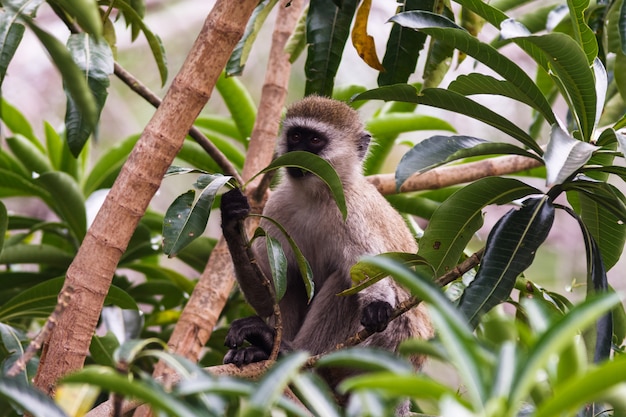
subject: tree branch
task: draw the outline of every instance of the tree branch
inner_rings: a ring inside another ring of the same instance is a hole
[[[457,165],[438,167],[420,174],[415,174],[409,177],[400,188],[399,192],[407,192],[431,189],[437,189],[445,187],[474,181],[485,177],[511,174],[543,166],[542,162],[533,158],[516,155],[499,157]],[[384,195],[397,194],[394,174],[379,174],[368,176],[368,180]]]

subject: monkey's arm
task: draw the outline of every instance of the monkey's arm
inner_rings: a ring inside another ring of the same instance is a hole
[[[256,262],[248,241],[243,221],[251,210],[246,197],[239,189],[233,189],[222,196],[221,204],[222,224],[222,230],[232,258],[238,283],[247,301],[261,317],[270,317],[274,312],[274,297],[270,287],[271,282],[263,276],[256,267]]]

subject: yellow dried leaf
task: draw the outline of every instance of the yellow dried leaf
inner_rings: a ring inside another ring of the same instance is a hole
[[[352,42],[357,52],[364,62],[371,67],[380,71],[384,71],[384,68],[378,58],[375,47],[374,38],[367,33],[367,27],[368,19],[371,7],[371,0],[363,0],[357,11],[355,23],[351,33]]]

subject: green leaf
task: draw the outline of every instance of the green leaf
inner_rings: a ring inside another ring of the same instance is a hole
[[[241,417],[253,417],[263,415],[267,415],[282,394],[289,383],[297,374],[308,358],[307,352],[295,352],[277,361],[275,365],[270,368],[263,377],[247,403],[242,406],[241,413]]]
[[[478,342],[474,336],[464,316],[446,297],[440,289],[430,279],[424,278],[402,265],[390,259],[379,257],[369,257],[363,257],[362,262],[369,263],[383,270],[407,288],[428,305],[431,318],[436,329],[439,337],[449,356],[450,360],[458,370],[467,390],[468,397],[476,409],[480,409],[486,400],[490,377],[489,372],[493,358],[488,353]]]
[[[574,139],[557,125],[553,125],[547,148],[543,158],[547,169],[547,177],[546,181],[548,186],[562,183],[584,165],[591,157],[594,151],[599,149],[597,146]]]
[[[580,214],[584,223],[600,248],[600,252],[606,270],[610,270],[622,256],[626,236],[626,225],[610,211],[596,201],[591,195],[584,193],[579,193],[579,197],[581,210]]]
[[[514,286],[516,278],[532,263],[537,249],[542,244],[550,230],[554,219],[554,208],[549,197],[527,199],[520,210],[511,210],[496,223],[489,235],[481,265],[475,278],[465,291],[460,301],[459,307],[465,314],[472,325],[476,326],[481,316],[495,306],[508,298]]]
[[[6,138],[7,145],[13,154],[26,168],[29,172],[37,174],[42,174],[53,169],[47,157],[40,149],[24,136],[18,134],[14,136]]]
[[[573,210],[566,208],[566,211],[576,219],[580,226],[584,241],[587,260],[587,296],[589,297],[598,292],[605,292],[609,289],[605,266],[600,251],[599,247],[582,218],[576,215]],[[609,358],[612,346],[613,330],[613,318],[611,312],[597,320],[595,326],[596,332],[595,336],[591,342],[595,345],[594,362],[598,363]],[[589,343],[590,338],[586,338],[584,342]]]
[[[350,275],[354,285],[348,289],[336,294],[342,296],[350,295],[358,293],[359,291],[372,285],[378,281],[386,277],[386,274],[382,271],[368,264],[359,262],[350,268]],[[423,258],[412,253],[398,252],[388,252],[377,255],[390,258],[409,266],[420,265],[428,265],[427,261]]]
[[[320,368],[329,367],[337,367],[379,372],[392,372],[397,375],[410,374],[414,372],[413,366],[406,360],[390,352],[357,347],[353,348],[343,349],[325,355],[317,361],[316,367]],[[373,268],[378,269],[375,265],[368,265]]]
[[[50,201],[50,197],[46,190],[39,186],[34,184],[32,180],[27,179],[11,170],[0,168],[0,196],[4,197],[21,196],[36,196],[41,198],[48,202]]]
[[[375,372],[353,377],[341,382],[339,389],[343,392],[353,392],[361,390],[374,390],[379,391],[394,397],[403,397],[405,396],[416,399],[424,399],[438,401],[444,397],[449,397],[469,408],[469,404],[461,398],[457,390],[447,385],[436,381],[429,377],[418,374],[399,374],[391,372]]]
[[[490,177],[481,179],[462,188],[444,201],[433,214],[423,236],[420,240],[418,254],[427,260],[434,267],[437,277],[455,267],[465,248],[475,232],[482,226],[482,208],[491,204],[504,204],[531,194],[539,193],[539,190],[529,186],[518,180],[498,177]]]
[[[379,73],[378,80],[378,85],[381,86],[408,82],[409,76],[414,72],[420,52],[424,47],[426,35],[403,27],[399,25],[395,24],[391,27],[391,32],[387,41],[386,50],[382,63],[385,71]],[[404,0],[399,2],[397,13],[414,10],[420,10],[433,11],[434,5],[434,1],[430,0]]]
[[[63,286],[65,277],[58,277],[42,282],[23,291],[9,300],[0,307],[0,321],[4,322],[8,322],[23,318],[46,318],[53,310],[57,304],[58,296]],[[137,310],[138,308],[135,302],[126,292],[115,286],[110,286],[108,295],[105,299],[105,305],[109,305],[113,304],[125,309]]]
[[[95,36],[101,36],[103,32],[103,28],[98,3],[93,0],[84,1],[76,0],[58,0],[59,5],[71,16],[75,17],[77,22],[84,31]]]
[[[239,132],[239,138],[240,142],[247,146],[248,140],[251,136],[255,121],[257,111],[253,100],[248,90],[237,77],[226,77],[223,72],[218,79],[216,84],[216,88],[225,102]]]
[[[275,288],[276,300],[279,301],[283,298],[287,288],[287,266],[288,266],[286,257],[278,240],[270,236],[265,235],[269,263]]]
[[[39,140],[35,135],[29,122],[21,112],[11,105],[3,98],[0,101],[0,117],[4,123],[13,134],[18,134],[22,135],[31,141],[34,145],[38,147],[41,152],[45,151]]]
[[[83,239],[86,233],[87,225],[85,201],[81,191],[75,180],[69,175],[63,172],[57,171],[44,173],[35,182],[40,185],[51,195],[52,207],[62,220],[67,223],[70,229],[79,242]]]
[[[70,95],[76,106],[82,109],[83,122],[86,128],[93,129],[97,123],[98,117],[98,112],[95,100],[90,90],[84,74],[75,62],[67,48],[53,36],[41,29],[30,20],[26,19],[26,23],[39,39],[50,55],[54,63],[60,72],[68,95]]]
[[[104,39],[98,39],[83,33],[70,35],[66,46],[87,80],[88,85],[96,105],[96,116],[98,120],[108,94],[107,90],[109,86],[109,76],[113,74],[114,64],[113,55],[110,47]],[[90,135],[94,132],[95,124],[83,114],[83,110],[69,93],[65,118],[68,145],[74,157],[78,157]]]
[[[436,117],[408,112],[391,112],[378,115],[368,120],[365,126],[366,130],[375,138],[384,137],[382,138],[395,137],[402,133],[407,132],[421,130],[441,130],[454,132],[455,128],[446,120]]]
[[[281,224],[269,217],[260,215],[260,217],[272,223],[284,235],[292,250],[297,262],[298,268],[304,284],[307,296],[307,299],[310,303],[315,293],[315,287],[313,279],[313,274],[310,265],[293,239]],[[255,235],[266,235],[265,231],[256,233],[255,231]]]
[[[379,114],[375,117],[370,119],[366,122],[366,130],[374,137],[373,141],[374,145],[369,147],[367,157],[364,164],[364,173],[368,175],[380,172],[387,157],[395,147],[397,138],[401,133],[419,130],[439,130],[455,132],[454,127],[444,120],[440,118],[408,112],[385,112]]]
[[[113,357],[113,353],[120,345],[118,340],[112,332],[108,331],[104,336],[93,335],[89,349],[91,357],[96,364],[111,367],[117,366]]]
[[[82,188],[85,196],[89,196],[96,190],[104,188],[108,188],[112,185],[120,170],[139,138],[139,135],[132,135],[108,149],[95,163],[89,174],[85,180]]]
[[[34,417],[68,417],[52,399],[42,392],[21,379],[15,378],[6,378],[0,378],[0,395],[12,403],[17,405]]]
[[[330,97],[333,90],[335,76],[341,60],[344,48],[350,32],[350,25],[356,10],[358,0],[343,0],[341,9],[335,5],[332,0],[320,0],[310,3],[307,18],[307,26],[306,37],[308,45],[307,58],[305,65],[306,82],[305,91],[305,96],[313,94]]]
[[[538,48],[544,56],[530,55],[547,71],[553,75],[562,94],[569,106],[577,126],[581,133],[583,140],[587,142],[591,140],[596,118],[597,108],[596,85],[595,79],[585,54],[579,45],[570,36],[560,33],[554,33],[538,36],[521,36],[517,30],[510,34],[508,28],[516,22],[506,21],[502,27],[502,36],[513,40],[517,43],[526,42]]]
[[[292,382],[299,399],[306,405],[307,409],[319,416],[330,417],[341,417],[333,394],[326,383],[317,375],[313,373],[299,373],[294,376]]]
[[[162,410],[169,415],[180,417],[197,417],[196,410],[192,408],[169,393],[164,391],[159,384],[151,384],[137,379],[131,380],[125,375],[121,374],[113,368],[109,368],[100,366],[88,366],[79,371],[62,379],[60,383],[83,383],[97,386],[104,390],[118,393],[134,397],[147,403],[152,407]]]
[[[284,154],[273,160],[271,164],[254,176],[250,181],[257,176],[282,167],[295,167],[309,171],[318,177],[328,186],[335,201],[344,219],[346,219],[348,214],[345,197],[341,180],[332,166],[325,160],[310,152],[302,151],[293,151]]]
[[[448,72],[450,68],[454,54],[455,47],[439,38],[431,37],[423,73],[423,88],[433,88],[439,86]],[[454,14],[450,7],[446,5],[437,5],[441,10],[438,16],[452,20],[454,20]],[[459,65],[464,57],[460,56],[458,61]]]
[[[1,254],[3,248],[6,234],[8,227],[8,213],[5,205],[0,201],[0,252]]]
[[[369,100],[378,99],[388,101],[397,101],[422,104],[455,112],[468,116],[492,126],[508,134],[519,141],[539,155],[543,153],[541,147],[529,135],[507,119],[460,94],[448,90],[436,88],[423,89],[419,95],[415,87],[405,84],[392,85],[370,90],[356,96],[353,100]]]
[[[584,374],[565,382],[556,389],[553,395],[545,399],[537,408],[535,417],[550,417],[558,415],[573,415],[582,407],[586,404],[608,397],[607,402],[611,402],[609,395],[610,390],[623,383],[623,376],[626,371],[626,356],[622,355],[617,355],[613,360],[607,361],[601,364],[596,368],[590,370]]]
[[[125,19],[135,26],[141,29],[149,45],[159,71],[162,86],[164,86],[167,80],[168,75],[167,62],[165,55],[165,53],[161,39],[151,31],[145,23],[142,17],[133,6],[137,2],[127,2],[123,0],[114,0],[112,6],[117,8],[124,13]]]
[[[609,311],[621,301],[616,292],[589,299],[574,307],[553,326],[548,331],[544,332],[530,351],[526,360],[519,362],[516,371],[516,377],[509,395],[509,404],[518,404],[530,394],[531,389],[535,386],[538,372],[547,365],[549,361],[559,354],[565,348],[571,344],[571,339],[592,324],[600,317]],[[545,415],[542,411],[541,416],[553,416],[549,413]],[[577,377],[569,381],[581,381]],[[587,375],[593,375],[592,371]],[[549,399],[545,403],[550,404]]]
[[[500,154],[517,154],[538,159],[537,156],[514,145],[503,143],[492,143],[483,139],[467,136],[434,136],[420,142],[416,145],[403,156],[396,169],[396,187],[399,191],[402,184],[412,175],[416,173],[421,173],[441,165],[460,159],[476,156]]]
[[[180,250],[202,234],[205,230],[213,203],[218,191],[232,178],[229,176],[204,174],[198,178],[198,183],[203,188],[197,200],[195,198],[196,193],[193,189],[179,196],[170,206],[166,212],[163,227],[163,251],[170,257],[175,256]]]
[[[618,219],[617,221],[626,222],[626,202],[623,194],[611,184],[604,182],[589,181],[584,179],[577,179],[577,180],[565,183],[561,186],[564,191],[576,190],[585,194],[596,202]]]
[[[257,6],[249,19],[242,37],[236,45],[226,66],[225,72],[229,76],[241,75],[248,58],[250,52],[259,32],[271,11],[276,4],[278,0],[262,0]]]
[[[53,266],[60,268],[66,269],[73,259],[73,256],[65,251],[54,246],[44,244],[38,245],[16,244],[17,245],[6,246],[0,256],[0,264],[41,264]]]
[[[508,58],[501,54],[493,47],[480,41],[445,17],[429,12],[406,12],[395,16],[391,20],[406,27],[418,30],[443,42],[469,55],[490,68],[507,80],[520,96],[525,97],[525,102],[533,103],[533,108],[538,109],[550,124],[556,123],[556,119],[548,102],[531,78],[516,64]]]
[[[575,38],[585,52],[589,64],[593,63],[598,55],[598,45],[595,34],[587,24],[585,12],[589,6],[589,0],[568,0],[567,2],[572,20],[575,24],[573,26]]]

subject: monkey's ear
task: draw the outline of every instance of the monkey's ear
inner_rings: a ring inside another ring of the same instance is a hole
[[[364,159],[365,156],[367,152],[369,144],[371,140],[371,136],[368,132],[364,132],[359,139],[357,146],[358,155],[361,160]]]

